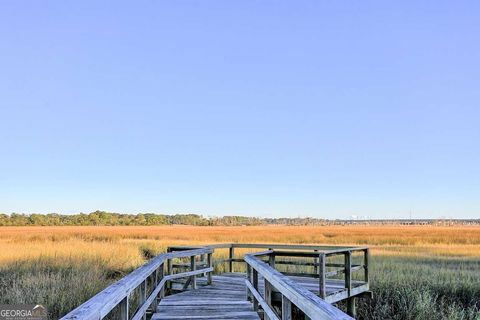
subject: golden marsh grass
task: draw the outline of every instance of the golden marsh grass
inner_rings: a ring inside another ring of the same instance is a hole
[[[346,245],[369,245],[372,253],[371,280],[374,297],[371,301],[360,301],[359,306],[359,318],[367,319],[479,319],[480,301],[480,226],[441,226],[359,225],[342,226],[260,226],[238,227],[156,226],[94,227],[90,226],[68,227],[0,227],[0,303],[42,303],[48,306],[51,318],[56,319],[84,301],[123,275],[145,262],[145,249],[155,254],[163,252],[170,245],[195,245],[232,242],[243,243],[268,243]],[[220,252],[217,257],[227,253]],[[241,256],[243,250],[236,253]]]

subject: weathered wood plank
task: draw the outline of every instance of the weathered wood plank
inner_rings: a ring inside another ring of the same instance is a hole
[[[231,276],[212,276],[213,283],[207,286],[208,278],[203,277],[198,279],[198,289],[187,291],[169,296],[161,300],[157,308],[157,312],[153,315],[152,320],[173,319],[229,319],[260,320],[259,316],[253,309],[252,303],[245,300],[245,293],[246,289],[244,281],[245,276],[240,276],[233,274],[228,274]]]
[[[319,264],[319,270],[318,268],[319,276],[319,294],[320,298],[325,299],[327,293],[326,288],[326,257],[324,253],[320,253],[318,258]]]
[[[286,297],[282,295],[282,320],[292,320],[292,306],[291,301],[289,301]]]

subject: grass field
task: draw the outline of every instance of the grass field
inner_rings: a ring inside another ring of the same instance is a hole
[[[331,226],[319,227],[269,226],[247,227],[203,227],[181,226],[121,227],[0,227],[0,303],[41,303],[48,307],[52,319],[56,319],[75,307],[118,278],[145,262],[148,256],[162,252],[170,245],[186,245],[231,242],[309,244],[338,244],[367,245],[371,246],[371,287],[374,293],[374,299],[360,302],[358,310],[360,319],[480,319],[480,226],[452,226],[446,227],[424,226],[391,226]]]

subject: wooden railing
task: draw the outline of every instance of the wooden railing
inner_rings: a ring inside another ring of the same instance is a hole
[[[335,303],[342,300],[346,300],[348,313],[351,315],[356,315],[355,304],[355,297],[361,295],[368,297],[372,296],[369,290],[369,248],[358,246],[333,246],[309,245],[264,244],[227,243],[225,244],[216,244],[207,247],[214,249],[228,249],[228,259],[214,260],[214,266],[225,265],[224,270],[231,272],[238,271],[234,267],[235,264],[240,264],[244,266],[245,262],[242,255],[235,254],[237,249],[264,249],[273,250],[273,254],[270,258],[273,262],[272,266],[289,265],[300,267],[293,272],[282,270],[282,274],[290,276],[297,276],[318,278],[319,290],[319,297],[330,303]],[[344,280],[344,289],[328,294],[326,289],[328,280],[333,278],[339,281]],[[307,260],[277,260],[276,257],[283,257],[288,257],[307,258]],[[191,249],[195,247],[172,247],[172,249],[179,250],[183,248]],[[359,254],[363,256],[355,258],[361,261],[354,264],[354,256]],[[305,267],[310,267],[313,272],[308,272]],[[338,258],[344,256],[339,262]],[[363,275],[357,274],[363,271]],[[362,282],[354,281],[354,278]]]
[[[220,259],[215,260],[214,264],[222,264],[227,263],[228,267],[226,270],[230,272],[234,272],[234,263],[245,263],[243,257],[235,258],[235,249],[268,249],[283,250],[281,249],[290,250],[300,250],[304,251],[308,250],[312,251],[312,254],[317,258],[324,253],[326,257],[337,255],[346,255],[362,251],[364,254],[364,262],[361,267],[361,268],[365,270],[366,277],[368,283],[368,257],[369,251],[368,247],[353,246],[355,247],[347,246],[330,246],[308,245],[296,245],[274,244],[256,244],[234,243],[224,243],[205,246],[214,249],[229,249],[227,259]],[[202,246],[170,246],[168,250],[188,250],[202,248]],[[315,264],[306,263],[301,265],[318,267],[320,266],[320,262],[316,260]],[[277,263],[280,264],[289,264],[289,262],[282,262]]]
[[[272,253],[274,262],[276,257],[303,257],[313,259],[313,262],[297,261],[275,261],[276,264],[296,265],[305,266],[314,266],[316,273],[302,273],[282,272],[287,275],[319,278],[319,296],[324,299],[327,297],[325,288],[327,278],[329,278],[344,274],[345,289],[347,290],[349,296],[352,295],[354,288],[352,284],[353,277],[353,273],[362,270],[364,271],[362,282],[368,283],[369,279],[368,272],[368,263],[369,255],[368,248],[349,248],[347,249],[337,250],[333,252],[303,252],[281,251],[275,251]],[[363,255],[363,263],[359,264],[352,264],[352,254],[357,251],[361,252]],[[327,263],[327,257],[343,255],[344,259],[343,263]],[[329,271],[326,269],[328,268],[332,269]]]
[[[244,259],[247,264],[247,277],[246,281],[247,293],[247,299],[250,293],[253,297],[254,310],[258,311],[259,305],[262,307],[265,319],[276,320],[292,320],[292,303],[310,319],[315,320],[353,319],[342,311],[336,308],[300,285],[285,275],[276,270],[272,265],[273,264],[274,250],[269,250],[264,252],[253,254],[247,254]],[[282,295],[280,316],[275,312],[272,302],[272,294],[273,288]],[[264,278],[264,293],[263,298],[260,293],[259,288],[259,274]],[[259,259],[261,256],[268,257],[269,264]]]
[[[172,280],[187,278],[181,290],[197,288],[196,277],[200,275],[206,275],[208,284],[212,283],[212,274],[216,266],[226,264],[225,271],[234,272],[236,264],[246,264],[248,279],[247,284],[248,292],[252,298],[257,311],[260,305],[269,319],[279,319],[271,307],[271,300],[273,289],[277,298],[278,292],[282,295],[282,319],[290,319],[287,315],[291,313],[291,303],[296,304],[310,319],[338,319],[329,317],[331,315],[341,315],[340,319],[351,319],[342,312],[329,304],[355,295],[368,289],[368,247],[350,247],[303,245],[257,244],[228,243],[205,246],[174,246],[168,248],[168,252],[158,256],[102,291],[63,317],[62,320],[81,319],[96,319],[110,318],[123,320],[146,319],[147,313],[155,309],[160,299],[165,295],[165,291],[172,292]],[[286,276],[297,275],[319,278],[319,297],[300,286]],[[327,296],[326,287],[327,278],[344,274],[345,291]],[[274,265],[292,265],[313,268],[314,272],[279,272]],[[364,283],[361,288],[353,286],[352,273],[364,269]],[[267,288],[265,299],[260,296],[258,290],[258,273],[264,277]],[[243,256],[234,254],[236,249],[268,249],[261,253],[250,253]],[[216,249],[228,250],[228,258],[213,260],[213,254]],[[359,264],[352,264],[352,254],[356,252],[363,253],[363,262]],[[312,259],[312,261],[278,260],[277,257],[302,257]],[[327,262],[328,257],[344,255],[343,263]],[[347,299],[349,313],[354,315],[354,299]],[[268,259],[268,265],[260,259]]]
[[[213,249],[207,247],[196,249],[165,253],[154,258],[144,265],[102,291],[66,315],[61,319],[66,320],[78,319],[87,320],[96,320],[108,317],[121,320],[132,320],[146,319],[147,311],[155,308],[159,299],[163,297],[166,286],[171,280],[182,278],[188,278],[192,288],[196,288],[196,276],[202,274],[207,274],[207,279],[208,283],[212,283],[213,262],[212,257]],[[190,271],[178,273],[173,273],[173,260],[179,258],[190,258]],[[197,266],[196,259],[207,255],[207,265]],[[167,265],[165,275],[165,262]],[[134,300],[136,306],[132,305]]]

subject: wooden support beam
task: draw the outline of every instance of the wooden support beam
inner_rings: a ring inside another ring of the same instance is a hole
[[[319,294],[320,298],[325,299],[326,295],[326,256],[324,253],[320,253],[318,258],[319,264],[318,270],[319,274]]]
[[[247,271],[246,269],[247,273],[247,281],[251,283],[252,282],[251,275],[251,266],[247,264]],[[247,301],[250,300],[251,294],[249,290],[248,289],[247,287],[246,292],[246,299]]]
[[[146,278],[140,286],[139,305],[143,305],[145,302],[147,298],[147,281]],[[144,319],[142,320],[146,320],[146,314],[144,314],[142,318]]]
[[[212,268],[213,266],[212,253],[209,253],[207,256],[207,264],[209,268]],[[210,273],[207,273],[207,283],[208,285],[212,284],[212,272],[208,272]]]
[[[356,310],[355,301],[355,297],[351,297],[347,299],[347,314],[354,318],[356,317]]]
[[[262,310],[256,310],[258,314],[260,314],[262,319],[267,320],[280,320],[276,314],[273,310],[273,309],[265,300],[255,288],[254,289],[252,285],[249,281],[245,281],[246,287],[247,285],[247,290],[250,290],[254,298],[262,308]]]
[[[269,256],[269,265],[273,268],[275,268],[275,257],[274,253],[271,253]]]
[[[119,307],[119,320],[129,320],[129,296],[127,296],[120,302]]]
[[[198,264],[199,265],[204,265],[206,260],[206,258],[205,260],[206,256],[207,255],[203,254],[201,255],[200,256],[200,260]],[[203,276],[206,276],[206,274],[203,274]]]
[[[264,280],[264,298],[267,304],[271,307],[272,307],[272,289],[273,289],[271,284],[265,279]]]
[[[155,288],[156,287],[160,285],[160,281],[163,279],[164,275],[164,264],[162,264],[158,270],[158,276],[156,284]],[[165,286],[162,286],[160,290],[159,297],[160,301],[165,295]]]
[[[345,288],[346,288],[348,292],[348,296],[350,296],[351,295],[352,283],[351,275],[352,255],[351,251],[349,251],[345,253]]]
[[[292,304],[290,300],[284,296],[282,294],[282,320],[292,320]]]
[[[258,291],[258,271],[254,269],[253,268],[252,277],[252,285],[255,290]],[[258,300],[254,297],[254,311],[258,311],[259,305],[259,304]]]
[[[196,289],[197,287],[196,279],[196,275],[192,275],[191,277],[191,281],[192,289]],[[195,256],[193,256],[190,258],[191,262],[191,271],[195,271],[196,269]]]
[[[233,265],[234,252],[234,248],[232,247],[230,247],[229,250],[229,272],[234,272]]]
[[[172,275],[173,273],[172,259],[168,259],[167,262],[167,275]],[[167,289],[170,289],[171,291],[172,285],[171,281],[170,280],[167,284]]]

